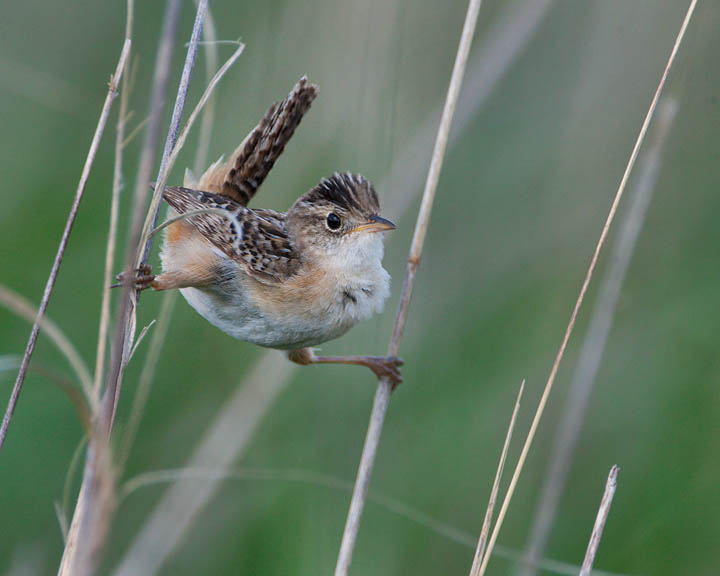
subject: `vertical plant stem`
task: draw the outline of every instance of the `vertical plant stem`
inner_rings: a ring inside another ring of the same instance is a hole
[[[196,177],[199,177],[206,167],[210,146],[210,140],[214,124],[215,110],[215,99],[213,96],[209,101],[204,110],[201,122],[193,166],[193,170]],[[217,68],[218,54],[217,45],[217,34],[213,16],[208,6],[203,30],[206,77],[208,84],[211,80],[214,72]]]
[[[32,355],[34,351],[42,320],[47,309],[67,246],[69,239],[98,149],[100,141],[106,125],[112,103],[117,95],[117,87],[122,75],[130,48],[130,40],[126,39],[122,49],[119,61],[115,72],[111,78],[108,91],[81,175],[75,195],[47,282],[34,324],[27,344],[18,375],[16,379],[0,429],[0,450],[4,444],[12,417],[17,404],[22,387]]]
[[[523,572],[524,576],[534,576],[538,571],[537,560],[542,557],[554,522],[556,511],[565,488],[567,476],[593,388],[613,323],[616,307],[653,192],[659,172],[661,148],[677,109],[677,102],[673,99],[664,98],[660,105],[654,141],[639,164],[639,172],[626,216],[622,224],[618,240],[612,250],[607,271],[600,287],[570,387],[569,395],[562,415],[543,486],[538,501],[538,507],[533,522],[527,549],[527,563]]]
[[[470,573],[470,576],[477,576],[484,554],[497,496],[499,490],[499,486],[513,433],[520,404],[524,389],[525,382],[523,379],[517,398],[509,424],[492,488],[482,527]]]
[[[117,466],[119,470],[123,469],[131,450],[141,422],[154,378],[156,365],[164,344],[172,317],[172,313],[177,297],[177,291],[168,291],[163,294],[158,320],[158,324],[152,335],[149,350],[144,362],[122,443]],[[215,116],[215,97],[211,96],[203,110],[200,128],[199,142],[195,153],[194,166],[195,174],[200,174],[206,164],[210,143],[210,138]],[[217,65],[218,50],[216,29],[210,8],[208,6],[205,19],[203,33],[205,40],[205,62],[207,83],[211,85]]]
[[[99,398],[106,353],[107,338],[110,316],[111,286],[116,247],[120,195],[123,184],[123,153],[126,123],[128,114],[129,88],[128,70],[129,64],[129,58],[126,63],[123,75],[118,118],[117,124],[111,205],[102,292],[101,306],[93,387],[94,401]],[[129,39],[132,35],[134,8],[134,0],[128,0],[125,37]]]
[[[104,400],[103,413],[103,424],[107,435],[111,432],[122,382],[122,374],[128,353],[132,346],[132,328],[135,324],[135,315],[137,296],[130,286],[126,286],[123,291],[121,302],[121,311],[118,317],[118,328],[115,335],[112,365]],[[158,174],[157,182],[166,177],[168,161],[177,141],[182,116],[189,88],[189,84],[197,53],[199,39],[207,6],[207,0],[199,0],[196,15],[177,94]],[[126,262],[134,262],[139,266],[147,264],[151,243],[148,233],[155,225],[159,208],[159,198],[163,192],[161,185],[154,195],[142,229],[135,228],[130,235]],[[136,203],[136,211],[143,210],[143,204]],[[136,224],[139,219],[133,219]],[[141,182],[140,185],[148,185]]]
[[[142,195],[146,198],[151,171],[154,163],[154,157],[161,120],[161,112],[164,102],[168,84],[174,44],[180,14],[181,0],[167,0],[153,76],[149,113],[149,119],[144,138],[135,189],[135,213],[138,205],[143,206]],[[82,483],[78,496],[58,572],[58,576],[67,576],[74,575],[75,559],[79,543],[81,543],[80,533],[81,525],[87,513],[93,460],[89,443]],[[142,209],[141,207],[137,226],[138,230],[142,219]],[[122,294],[121,304],[128,294]],[[128,5],[128,16],[130,16],[130,5]]]
[[[388,356],[397,356],[404,329],[417,268],[419,264],[448,140],[451,125],[466,66],[480,8],[481,0],[470,0],[441,119],[409,255],[402,291],[388,352]],[[372,411],[347,518],[335,571],[335,576],[344,576],[348,573],[352,557],[383,425],[393,385],[386,379],[380,379],[373,403]]]
[[[583,302],[585,294],[592,278],[600,253],[603,247],[631,172],[653,116],[669,73],[685,34],[689,22],[696,6],[697,0],[692,0],[685,17],[643,123],[601,233],[587,271],[560,346],[547,381],[534,418],[502,506],[489,543],[488,551],[483,561],[480,575],[484,574],[491,556],[491,553],[515,489],[544,410],[568,342],[572,333],[576,319]]]
[[[618,465],[613,465],[609,473],[601,502],[583,563],[580,571],[579,576],[590,576],[594,562],[595,557],[600,543],[607,518],[608,517],[617,485],[617,477],[619,470]]]
[[[81,566],[77,572],[72,571],[75,565],[78,540],[81,526],[81,521],[84,516],[87,508],[84,496],[87,490],[81,489],[81,494],[79,498],[67,536],[62,560],[59,569],[59,575],[78,573],[84,574],[84,568]],[[130,37],[126,36],[123,52],[114,80],[111,84],[111,91],[117,90],[117,83],[122,75],[127,69],[127,60],[129,55],[131,43]],[[128,2],[128,24],[126,27],[126,32],[131,31],[132,11],[132,1]],[[92,554],[90,553],[83,556],[81,564],[89,567]],[[119,123],[124,122],[124,114],[121,113]],[[86,474],[90,466],[86,464]],[[88,458],[92,460],[92,456],[89,452]],[[107,454],[103,453],[100,457],[104,458]],[[97,397],[94,390],[93,398]],[[122,86],[127,87],[126,82]],[[84,564],[87,558],[88,563]],[[121,144],[122,139],[118,140]],[[115,194],[115,185],[113,194]],[[92,415],[96,417],[97,413]]]

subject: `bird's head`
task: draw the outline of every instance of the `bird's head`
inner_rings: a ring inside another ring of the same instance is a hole
[[[288,226],[290,234],[300,250],[313,258],[341,260],[349,264],[361,265],[381,260],[383,253],[382,232],[393,230],[396,225],[379,215],[379,204],[376,192],[368,180],[359,175],[337,173],[332,176],[321,180],[319,184],[299,198],[288,213]]]

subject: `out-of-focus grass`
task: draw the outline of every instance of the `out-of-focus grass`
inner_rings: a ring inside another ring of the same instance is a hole
[[[392,399],[372,486],[465,530],[478,531],[511,406],[520,380],[527,377],[525,407],[537,400],[603,220],[686,6],[679,2],[556,2],[528,49],[448,154],[403,346],[405,382]],[[681,107],[666,145],[660,180],[625,288],[547,555],[580,563],[607,470],[615,462],[624,470],[596,564],[600,568],[635,574],[715,574],[720,566],[717,525],[720,427],[718,270],[720,166],[716,142],[720,126],[719,7],[701,2],[667,87]],[[444,93],[465,8],[465,2],[314,2],[212,2],[220,38],[242,37],[248,49],[220,88],[212,157],[234,148],[272,100],[282,97],[303,72],[320,85],[322,93],[257,200],[257,205],[283,209],[320,177],[336,170],[358,170],[377,182]],[[38,301],[123,34],[124,4],[48,3],[5,5],[0,20],[0,202],[0,281]],[[293,483],[227,482],[165,572],[184,574],[319,574],[333,568],[349,496]],[[65,470],[82,431],[70,404],[54,386],[30,373],[0,464],[0,570],[25,550],[39,551],[44,573],[52,573],[63,545],[51,502],[61,497]],[[190,448],[260,352],[223,335],[181,302],[176,312],[128,473],[182,465]],[[367,373],[344,366],[303,369],[259,429],[243,464],[308,469],[353,479],[375,385]],[[112,167],[112,138],[106,134],[49,311],[89,360],[94,354]],[[359,574],[444,574],[468,572],[473,552],[370,504],[362,524],[353,572]],[[573,341],[499,542],[520,549],[524,544],[559,411],[578,351]],[[396,282],[387,313],[323,348],[328,352],[383,352],[413,224],[409,215],[389,239],[387,266]],[[141,60],[132,103],[138,122],[144,115],[161,4],[138,6],[135,48]],[[119,510],[106,565],[118,559],[163,489],[149,488],[133,495]],[[20,353],[30,327],[3,310],[0,314],[0,353]],[[71,371],[42,335],[36,360]],[[492,27],[502,2],[483,5],[479,36]],[[130,368],[119,417],[126,418],[139,360]],[[149,293],[142,301],[141,321],[146,324],[157,311],[158,299]],[[133,182],[137,141],[128,149],[126,181]],[[497,558],[489,572],[508,574],[508,563]],[[180,43],[186,40],[192,15],[187,8]],[[519,417],[518,435],[529,425],[529,409]],[[2,375],[0,390],[9,395],[12,375]]]

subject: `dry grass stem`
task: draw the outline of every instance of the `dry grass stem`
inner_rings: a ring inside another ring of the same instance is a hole
[[[77,349],[62,330],[49,317],[45,316],[40,319],[40,327],[67,360],[81,385],[88,402],[92,400],[92,379],[88,367]],[[38,316],[38,309],[22,296],[4,285],[0,285],[0,304],[32,324]]]
[[[669,73],[685,34],[689,22],[696,6],[697,0],[692,0],[685,17],[643,123],[621,181],[616,193],[586,274],[564,335],[542,395],[534,418],[502,506],[490,540],[487,553],[484,559],[480,574],[484,574],[493,548],[523,467],[540,421],[568,342],[573,330],[577,316],[584,299],[585,294],[593,275],[597,262],[635,162],[653,116]]]
[[[105,265],[101,301],[100,321],[99,325],[93,387],[93,396],[95,400],[99,398],[104,369],[110,317],[111,286],[116,249],[120,194],[123,186],[123,152],[125,136],[125,130],[128,117],[129,85],[128,71],[129,57],[125,63],[116,133],[113,179],[108,235],[106,247]],[[132,35],[134,8],[134,0],[127,0],[127,12],[125,38],[130,39]]]
[[[117,67],[110,80],[107,93],[74,198],[49,276],[44,291],[22,361],[0,429],[0,450],[4,444],[12,417],[15,410],[31,358],[34,351],[42,320],[47,309],[67,246],[74,222],[76,218],[85,189],[109,115],[111,106],[117,94],[117,87],[125,67],[125,62],[130,50],[130,40],[126,39],[121,52]]]
[[[173,151],[179,151],[182,147],[182,143],[178,143],[178,136],[183,113],[198,49],[198,43],[204,23],[205,16],[207,11],[208,0],[198,0],[196,14],[190,41],[187,48],[186,57],[182,72],[163,153],[157,179],[158,183],[167,177],[172,167],[170,160]],[[138,250],[144,254],[137,260],[138,264],[146,264],[149,258],[151,244],[147,235],[157,222],[159,207],[158,196],[161,197],[162,187],[158,187],[161,189],[154,194],[145,222]],[[192,124],[190,119],[187,124]]]
[[[660,104],[655,135],[650,146],[638,166],[638,174],[627,213],[619,231],[618,240],[612,248],[607,270],[601,283],[571,384],[565,410],[563,410],[546,475],[538,501],[538,507],[531,529],[527,551],[528,564],[523,576],[533,576],[538,573],[534,561],[543,555],[555,519],[556,511],[565,488],[568,473],[594,385],[613,323],[617,305],[628,269],[636,246],[659,173],[661,149],[677,110],[677,101],[665,98]]]
[[[392,336],[388,349],[388,356],[397,356],[402,337],[415,278],[415,273],[420,261],[425,237],[446,149],[451,125],[467,62],[482,0],[470,0],[435,144],[409,255],[406,272]],[[387,379],[381,379],[378,384],[365,441],[335,570],[335,576],[346,576],[349,570],[373,467],[392,388],[391,382]]]
[[[590,576],[592,571],[593,564],[610,510],[617,485],[617,476],[620,469],[614,464],[609,473],[601,502],[583,563],[580,571],[579,576]]]
[[[175,146],[167,159],[161,166],[158,180],[155,185],[155,189],[140,240],[135,268],[138,268],[146,263],[147,250],[155,233],[173,222],[165,222],[159,226],[148,230],[147,226],[154,225],[167,179],[177,159],[196,120],[211,97],[213,92],[217,85],[243,52],[244,46],[238,43],[238,48],[214,75],[176,140]],[[119,386],[116,386],[110,417],[110,427],[112,427],[119,395]],[[135,326],[136,302],[132,302],[127,309],[131,315],[128,326]],[[132,330],[128,329],[125,335],[125,350],[132,345]],[[123,355],[118,373],[120,377],[125,365],[129,360],[129,356]],[[115,382],[119,384],[122,381],[118,378]],[[143,251],[142,246],[146,246]]]
[[[182,5],[181,0],[167,0],[165,8],[153,73],[148,113],[149,120],[144,135],[135,182],[130,228],[125,245],[125,255],[123,269],[128,270],[133,264],[138,243],[150,188],[150,181],[154,167],[160,132],[162,113],[166,100],[175,43]],[[124,370],[124,366],[134,333],[134,317],[130,316],[131,307],[136,303],[130,300],[131,292],[129,287],[123,287],[118,301],[109,374],[107,380],[105,396],[107,405],[107,388],[111,388],[114,393],[121,386]]]
[[[473,562],[470,572],[470,576],[477,576],[479,572],[480,567],[484,554],[498,492],[503,471],[514,429],[519,408],[525,385],[524,379],[521,384],[508,428],[490,495],[489,500],[484,519]]]
[[[212,95],[216,86],[244,51],[244,45],[238,43],[237,49],[215,74],[209,83],[195,108],[189,117],[187,122],[177,138],[176,143],[160,173],[155,186],[155,190],[141,238],[141,246],[149,247],[151,239],[156,222],[163,191],[171,170],[175,163],[197,118]],[[143,254],[142,259],[138,259],[137,263],[138,267],[147,262],[147,257]]]
[[[157,364],[169,327],[177,295],[177,291],[166,291],[162,297],[157,327],[151,339],[150,348],[142,368],[121,448],[119,458],[118,469],[123,469],[131,450],[141,422],[154,377]],[[203,170],[207,159],[215,113],[215,99],[211,96],[204,105],[201,122],[199,142],[195,153],[194,166],[197,174]],[[210,43],[205,51],[207,83],[212,83],[213,74],[217,67],[217,55],[216,32],[211,10],[208,6],[205,18],[203,33]],[[155,235],[158,231],[170,224],[169,219],[151,231],[151,236]],[[233,42],[237,47],[240,43]]]
[[[138,171],[138,180],[149,181],[149,172],[152,168],[159,126],[160,114],[165,97],[166,87],[169,78],[170,64],[181,6],[180,0],[168,0],[166,7],[153,77],[153,85],[150,104],[150,121],[147,128],[140,158],[140,167]],[[86,458],[82,484],[78,496],[58,572],[59,576],[75,575],[77,563],[87,563],[89,556],[84,551],[82,561],[77,561],[79,542],[88,547],[86,535],[88,523],[89,499],[93,496],[92,491],[95,482],[93,477],[95,461],[94,454],[96,447],[89,442]],[[132,27],[133,7],[129,2],[127,11],[126,31],[131,31]],[[141,187],[136,180],[135,199],[137,204],[140,191],[148,186]],[[125,84],[124,88],[129,91],[130,86]],[[115,358],[115,349],[110,357]],[[99,444],[101,449],[105,445]]]
[[[451,132],[448,145],[453,146],[472,125],[475,118],[518,58],[524,53],[550,9],[557,0],[516,0],[502,3],[491,27],[476,42],[473,58],[469,63],[463,89],[458,100],[454,128]],[[442,112],[443,102],[438,102],[422,123],[410,142],[403,146],[390,171],[377,188],[389,193],[387,209],[390,215],[406,213],[415,197],[415,191],[423,187],[424,168],[430,155],[428,147],[436,132],[437,118]]]
[[[207,164],[215,115],[215,98],[211,97],[206,106],[200,124],[198,141],[193,166],[194,174],[202,174]],[[206,82],[209,84],[218,65],[218,45],[216,28],[212,12],[208,6],[205,19],[203,33],[204,40],[198,43],[207,47],[204,51],[205,61]]]
[[[197,43],[200,36],[207,7],[207,0],[199,0],[190,41],[174,105],[157,179],[158,186],[145,217],[145,223],[139,236],[135,224],[139,223],[139,219],[135,218],[129,239],[128,259],[135,253],[134,264],[125,268],[138,268],[148,262],[151,245],[148,233],[155,225],[159,208],[159,198],[171,164],[169,164],[171,153],[176,146],[190,81],[198,49]],[[104,399],[103,420],[107,435],[111,430],[113,425],[122,384],[122,376],[129,357],[129,351],[132,347],[136,322],[136,307],[138,294],[127,285],[122,294],[120,315],[118,315],[113,362]],[[137,198],[135,209],[140,212],[144,207]]]

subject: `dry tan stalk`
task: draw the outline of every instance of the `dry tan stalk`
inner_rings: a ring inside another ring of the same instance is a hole
[[[634,166],[640,148],[643,142],[667,78],[698,0],[692,0],[685,17],[643,123],[598,241],[564,335],[542,395],[534,418],[502,506],[488,546],[488,551],[481,566],[480,576],[485,572],[496,540],[523,467],[540,421],[568,342],[573,330],[576,319],[610,228],[631,172]]]
[[[548,467],[541,491],[527,546],[527,561],[523,576],[535,576],[538,571],[536,560],[543,555],[555,519],[556,511],[565,488],[567,476],[593,388],[614,320],[614,316],[626,273],[629,269],[631,261],[660,170],[660,154],[663,143],[677,110],[677,101],[671,98],[664,97],[660,104],[653,142],[640,161],[631,200],[619,231],[618,240],[612,248],[607,269],[601,282],[570,387],[565,409],[562,413]]]
[[[440,123],[411,246],[398,309],[388,350],[388,356],[397,356],[404,329],[417,268],[419,264],[438,182],[446,150],[451,125],[466,66],[480,8],[481,0],[470,0]],[[335,576],[346,576],[350,566],[374,463],[392,388],[391,382],[385,378],[379,380],[353,492],[335,570]]]
[[[76,558],[78,550],[78,543],[83,541],[80,536],[81,528],[87,517],[94,460],[91,451],[95,448],[88,443],[88,448],[83,475],[83,481],[79,492],[58,571],[58,576],[69,576],[75,574]],[[168,0],[165,13],[161,38],[153,78],[153,90],[151,100],[151,118],[159,118],[159,113],[164,97],[164,91],[159,89],[169,76],[169,61],[172,53],[173,41],[179,17],[181,4],[179,0]],[[151,121],[146,136],[141,155],[139,177],[144,165],[143,159],[153,156],[155,143],[148,135],[152,132],[151,128],[155,122]],[[126,31],[132,30],[131,19],[133,15],[133,6],[128,4]]]
[[[213,93],[217,85],[243,52],[245,46],[238,42],[238,48],[214,75],[189,118],[182,131],[177,138],[176,144],[170,153],[165,165],[159,176],[145,223],[139,245],[146,248],[150,246],[150,242],[156,222],[156,217],[162,198],[162,193],[171,169],[174,165],[196,120]],[[137,260],[138,267],[146,262],[144,251]]]
[[[209,153],[211,136],[214,124],[215,112],[215,99],[213,96],[204,108],[204,112],[200,124],[197,148],[196,148],[193,166],[194,173],[199,176],[206,167]],[[204,51],[205,59],[205,69],[208,84],[212,79],[212,76],[217,68],[218,56],[218,45],[216,28],[210,7],[208,7],[204,24],[203,34],[204,40],[199,43],[205,47]]]
[[[129,57],[125,64],[122,82],[120,105],[116,130],[116,137],[112,192],[108,236],[106,251],[100,316],[93,387],[93,396],[95,400],[99,399],[102,378],[104,370],[109,322],[110,318],[110,288],[112,280],[116,246],[119,211],[119,200],[123,182],[122,172],[123,168],[123,153],[126,123],[128,118],[129,82],[128,75]],[[125,38],[130,39],[132,35],[134,8],[134,0],[127,0],[127,12]]]
[[[158,319],[158,325],[151,339],[149,351],[144,362],[123,440],[118,463],[118,469],[122,470],[128,458],[141,421],[153,381],[158,358],[163,347],[177,297],[177,291],[168,291],[163,294]],[[204,168],[209,151],[210,137],[215,115],[215,100],[211,95],[203,109],[198,146],[195,153],[194,168],[196,173],[200,173]],[[211,84],[217,65],[217,49],[216,32],[211,10],[208,6],[205,19],[203,33],[207,41],[198,43],[205,45],[207,83]],[[170,219],[153,229],[151,237],[174,220]],[[233,42],[237,47],[239,43]]]
[[[484,554],[497,496],[502,475],[506,459],[513,433],[520,404],[524,389],[525,380],[523,380],[519,391],[509,424],[492,488],[482,527],[470,573],[470,576],[477,576]]]
[[[129,269],[132,265],[150,190],[149,185],[154,167],[160,132],[162,113],[166,101],[174,50],[182,5],[181,0],[166,0],[165,8],[153,73],[148,113],[148,120],[139,157],[139,165],[136,176],[130,227],[125,247],[124,270]],[[129,316],[131,307],[136,301],[130,299],[130,287],[124,287],[121,292],[117,308],[110,367],[106,386],[116,389],[121,386],[127,354],[134,336],[134,324]]]
[[[580,571],[579,576],[590,576],[591,574],[594,561],[600,542],[616,489],[617,485],[617,477],[619,470],[618,465],[613,465],[609,473],[601,502],[583,563]]]
[[[121,78],[130,48],[130,40],[126,39],[121,52],[117,67],[109,82],[108,92],[106,96],[75,195],[49,276],[44,291],[38,311],[26,348],[18,375],[16,379],[0,429],[0,450],[4,443],[14,410],[17,404],[24,380],[36,343],[39,334],[41,322],[47,309],[67,246],[72,229],[99,146],[100,140],[106,126],[111,106],[117,94],[117,85]]]

